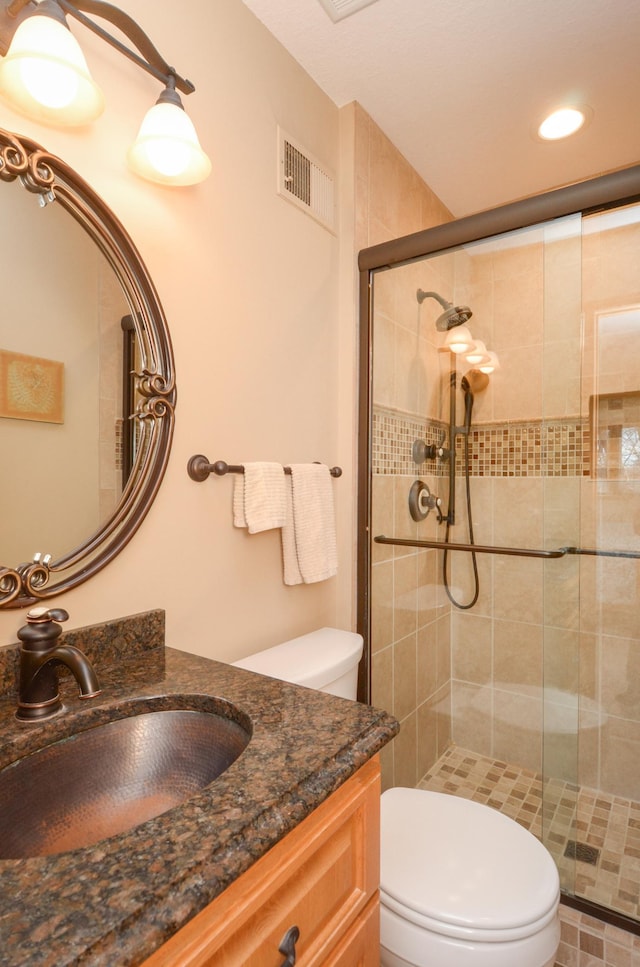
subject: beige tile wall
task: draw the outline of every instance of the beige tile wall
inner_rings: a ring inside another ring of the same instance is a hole
[[[383,751],[383,779],[385,786],[397,784],[413,785],[450,741],[450,661],[448,612],[437,577],[435,553],[423,552],[394,553],[394,549],[374,544],[372,572],[372,662],[373,702],[397,714],[403,726],[397,739]],[[428,373],[438,366],[438,354],[428,326],[424,327],[415,294],[417,288],[448,288],[442,279],[423,268],[388,274],[390,285],[376,284],[375,329],[376,402],[380,408],[379,432],[383,435],[385,420],[396,419],[408,441],[421,426],[424,432],[426,413],[437,417],[441,394]],[[356,197],[358,249],[446,222],[452,217],[362,108],[354,104],[356,128]],[[373,528],[376,533],[417,535],[418,531],[407,511],[408,490],[415,477],[404,452],[404,457],[389,455],[389,465],[373,477]],[[436,303],[426,311],[434,314]]]

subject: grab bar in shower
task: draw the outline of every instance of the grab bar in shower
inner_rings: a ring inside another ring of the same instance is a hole
[[[375,543],[399,546],[405,546],[432,549],[514,556],[553,559],[561,558],[567,555],[585,555],[640,559],[640,552],[599,550],[574,547],[566,547],[550,550],[519,548],[435,541],[390,538],[380,535],[373,538]]]
[[[381,544],[388,544],[400,546],[408,546],[432,549],[497,554],[516,556],[542,558],[559,558],[565,555],[567,549],[549,550],[542,550],[517,548],[435,541],[429,541],[394,538],[388,538],[383,535],[374,537],[374,542]]]
[[[563,548],[566,554],[573,555],[603,556],[615,558],[621,558],[640,559],[640,552],[626,551],[589,549],[574,547]]]

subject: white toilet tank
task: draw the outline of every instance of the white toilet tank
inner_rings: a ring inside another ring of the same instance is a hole
[[[363,648],[363,637],[356,633],[325,627],[248,656],[232,663],[238,667],[349,699],[355,700],[357,693],[357,671]]]

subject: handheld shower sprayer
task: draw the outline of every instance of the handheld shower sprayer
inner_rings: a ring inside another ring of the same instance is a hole
[[[446,523],[445,544],[449,541],[450,528],[456,523],[455,516],[456,477],[455,441],[458,434],[462,435],[463,445],[463,468],[465,483],[468,541],[471,546],[475,544],[471,503],[470,476],[470,442],[472,414],[475,394],[484,390],[489,384],[489,376],[477,369],[471,369],[460,379],[460,388],[464,395],[464,422],[462,426],[456,426],[455,418],[456,414],[456,370],[454,366],[451,373],[450,384],[450,426],[449,430],[450,448],[454,456],[450,462],[449,477],[449,502],[447,514],[439,518]],[[476,555],[472,550],[471,558],[473,574],[474,590],[470,600],[464,604],[455,598],[450,587],[448,571],[448,553],[446,548],[443,554],[442,572],[445,591],[451,602],[460,610],[468,610],[474,606],[480,593],[480,588]]]
[[[471,309],[467,306],[454,306],[434,291],[426,291],[419,288],[416,294],[419,305],[427,298],[433,298],[441,305],[444,311],[436,320],[436,327],[438,331],[446,332],[453,328],[463,325],[470,319],[473,313]]]
[[[464,394],[464,425],[468,434],[471,424],[472,413],[474,400],[474,395],[469,382],[466,376],[463,376],[461,383],[461,388]]]
[[[468,432],[470,426],[475,394],[484,390],[489,384],[489,376],[479,370],[471,369],[461,378],[460,387],[464,395],[464,404],[465,410],[464,421],[464,425]]]

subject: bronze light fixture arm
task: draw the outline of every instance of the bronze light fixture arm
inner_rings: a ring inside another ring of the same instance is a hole
[[[79,0],[74,5],[66,0],[52,0],[64,13],[68,14],[159,81],[166,84],[168,78],[174,78],[176,87],[184,94],[191,94],[195,89],[193,83],[177,74],[174,68],[162,57],[147,35],[129,15],[113,5],[102,0]],[[5,7],[5,14],[15,22],[12,33],[26,13],[36,13],[37,7],[32,0],[13,0]],[[123,33],[139,51],[132,50],[85,14],[90,14],[110,23]],[[8,48],[10,37],[0,36],[0,53],[4,45]],[[5,27],[9,23],[5,15]],[[34,7],[28,12],[27,7]]]

